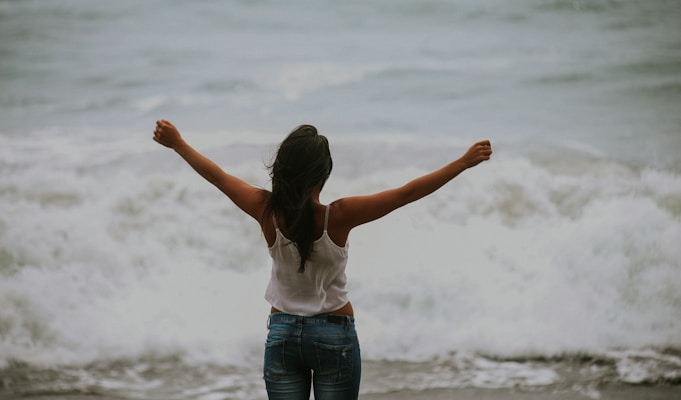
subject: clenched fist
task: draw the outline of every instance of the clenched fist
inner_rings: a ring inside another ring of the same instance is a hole
[[[156,128],[154,131],[154,135],[153,140],[154,140],[164,146],[175,149],[178,146],[183,143],[183,139],[180,134],[176,127],[171,123],[165,120],[160,120],[156,122]]]

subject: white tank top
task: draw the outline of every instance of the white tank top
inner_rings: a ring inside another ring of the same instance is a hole
[[[265,299],[274,307],[283,312],[296,315],[309,316],[327,313],[340,309],[347,303],[346,276],[345,271],[348,255],[348,243],[343,247],[336,245],[327,234],[329,208],[327,204],[325,215],[323,235],[313,243],[312,252],[305,265],[305,270],[302,274],[298,272],[300,264],[300,256],[295,244],[284,236],[277,225],[275,217],[273,218],[276,231],[275,243],[268,249],[273,260],[271,278],[265,293]]]

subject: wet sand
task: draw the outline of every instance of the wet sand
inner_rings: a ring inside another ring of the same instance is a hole
[[[451,399],[462,400],[582,400],[587,399],[610,400],[681,400],[681,386],[649,386],[609,385],[594,391],[584,392],[550,389],[533,390],[507,389],[480,389],[476,388],[454,389],[434,389],[422,391],[403,391],[381,394],[370,394],[359,397],[363,400],[405,400],[409,399],[430,400],[447,400]]]
[[[581,391],[546,388],[529,390],[517,389],[480,389],[474,388],[452,389],[432,389],[420,391],[406,390],[377,394],[364,394],[360,396],[360,400],[447,400],[451,399],[462,400],[583,400],[587,399],[610,400],[681,400],[681,386],[662,385],[652,386],[634,386],[622,384],[610,384],[587,392]],[[21,396],[0,394],[0,400],[29,399],[34,400],[130,400],[132,399],[111,396],[67,394],[61,395],[37,395],[25,397]],[[225,400],[230,398],[225,396]]]

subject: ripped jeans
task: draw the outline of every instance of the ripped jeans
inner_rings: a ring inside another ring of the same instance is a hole
[[[360,349],[354,324],[354,318],[346,316],[328,314],[309,317],[298,316],[284,313],[275,313],[270,315],[268,323],[269,330],[265,349],[264,370],[264,378],[269,399],[309,400],[311,386],[314,387],[314,400],[353,400],[358,398],[361,373]]]

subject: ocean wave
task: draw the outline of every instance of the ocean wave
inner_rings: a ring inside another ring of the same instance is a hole
[[[362,394],[369,394],[464,388],[534,390],[549,390],[554,393],[573,393],[590,398],[600,398],[600,389],[615,384],[646,386],[660,385],[675,386],[681,384],[681,359],[679,350],[668,349],[663,351],[650,350],[638,351],[615,351],[604,354],[570,354],[549,358],[526,358],[500,359],[471,354],[457,353],[427,361],[411,362],[380,360],[364,361]],[[245,399],[264,398],[264,390],[261,378],[261,365],[257,363],[236,367],[207,363],[188,362],[176,357],[146,357],[134,359],[103,360],[83,367],[67,366],[44,367],[15,362],[0,369],[3,379],[0,395],[45,396],[83,395],[87,394],[128,398],[156,398],[201,400],[223,398]]]
[[[348,272],[351,297],[356,308],[364,355],[369,359],[428,360],[443,353],[464,352],[502,358],[604,353],[613,349],[678,348],[679,331],[678,238],[681,233],[681,177],[672,171],[628,166],[599,153],[573,145],[562,161],[552,156],[550,164],[538,156],[504,154],[504,144],[494,160],[464,174],[431,197],[352,233]],[[270,266],[258,226],[185,165],[162,151],[152,153],[136,148],[136,141],[86,142],[54,137],[45,148],[25,142],[18,156],[5,161],[24,165],[0,184],[2,203],[0,259],[0,338],[3,362],[20,361],[38,365],[86,364],[118,355],[132,359],[149,352],[225,364],[260,351],[267,306],[262,297]],[[458,141],[422,141],[410,139],[383,144],[377,137],[357,143],[349,138],[332,143],[337,168],[325,188],[323,202],[345,195],[370,193],[399,185],[437,166],[465,147]],[[253,183],[266,182],[265,164],[275,144],[225,144],[210,151],[215,160],[227,160],[227,170]]]

